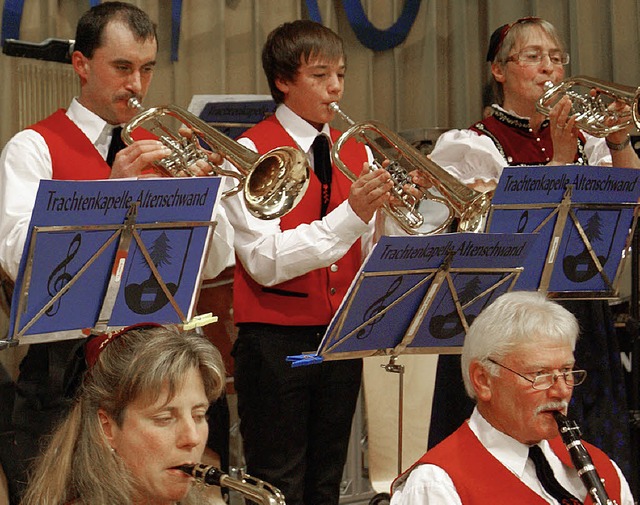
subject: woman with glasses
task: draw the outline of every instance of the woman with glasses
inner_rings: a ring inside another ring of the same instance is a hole
[[[605,139],[592,137],[576,128],[575,117],[571,115],[571,101],[565,96],[552,109],[548,118],[536,110],[536,103],[545,90],[548,82],[558,85],[565,77],[565,70],[570,58],[554,26],[542,18],[523,18],[497,29],[491,37],[486,59],[490,63],[496,102],[493,106],[493,114],[464,130],[451,130],[440,137],[431,155],[431,159],[458,177],[462,182],[481,190],[494,189],[504,166],[525,165],[610,165],[622,167],[639,167],[638,158],[630,145],[628,132],[623,130],[612,133]]]
[[[555,27],[546,20],[528,17],[502,26],[492,33],[486,59],[490,63],[496,102],[491,115],[464,130],[451,130],[440,137],[431,155],[431,159],[470,186],[480,190],[494,189],[504,167],[514,165],[611,165],[623,167],[637,166],[638,159],[629,143],[627,131],[619,131],[604,139],[591,136],[575,128],[575,119],[570,113],[570,100],[566,96],[555,105],[547,118],[536,110],[536,104],[548,81],[557,84],[563,80],[570,57]],[[590,371],[585,388],[579,389],[572,402],[571,413],[582,426],[584,435],[612,455],[626,471],[630,465],[628,410],[624,378],[611,310],[606,301],[571,301],[560,302],[578,318],[584,337],[578,344],[576,355],[579,362]],[[429,439],[430,447],[450,434],[471,411],[473,407],[461,390],[455,392],[460,366],[459,357],[451,355],[439,358]]]
[[[476,404],[472,414],[455,432],[425,454],[417,463],[393,483],[391,505],[528,504],[573,504],[592,503],[587,497],[588,492],[571,460],[560,436],[554,412],[565,414],[575,388],[585,380],[587,371],[575,369],[574,351],[579,331],[578,320],[568,311],[539,292],[510,292],[499,297],[474,320],[467,333],[462,350],[462,378],[467,392]],[[633,498],[628,483],[617,465],[604,452],[583,441],[604,484],[609,498],[619,505],[633,505]]]

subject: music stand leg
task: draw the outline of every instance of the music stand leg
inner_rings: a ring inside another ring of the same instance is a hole
[[[631,337],[633,339],[631,361],[631,384],[629,412],[630,427],[631,463],[632,468],[631,483],[632,493],[637,497],[640,492],[640,467],[637,456],[640,446],[640,388],[638,383],[640,379],[640,333],[637,328],[640,320],[640,232],[637,226],[632,239],[632,267],[630,313],[633,324],[628,326],[632,326]]]
[[[397,465],[397,473],[399,476],[402,471],[402,455],[403,447],[402,449],[403,439],[403,385],[404,365],[396,364],[397,356],[391,356],[389,363],[385,365],[381,365],[387,372],[398,373],[399,378],[398,405],[398,442]]]

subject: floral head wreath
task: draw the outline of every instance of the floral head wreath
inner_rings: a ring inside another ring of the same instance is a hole
[[[101,353],[108,344],[129,331],[133,330],[148,329],[163,326],[157,323],[156,323],[147,322],[136,324],[119,329],[89,337],[85,345],[85,360],[88,368],[91,369],[98,360]]]
[[[493,62],[493,61],[501,48],[504,39],[511,29],[511,28],[517,24],[538,21],[542,19],[538,17],[523,17],[509,24],[503,25],[496,29],[491,36],[486,58],[487,62]]]

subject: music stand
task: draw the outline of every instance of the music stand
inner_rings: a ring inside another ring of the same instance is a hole
[[[527,261],[537,256],[545,258],[544,264],[524,268],[529,273],[520,280],[529,282],[518,287],[541,290],[556,299],[606,300],[618,298],[618,287],[625,264],[633,255],[636,259],[632,264],[632,278],[631,316],[637,321],[637,252],[639,244],[636,230],[639,208],[640,188],[638,171],[627,168],[576,166],[508,167],[504,169],[493,199],[486,230],[493,232],[534,232],[542,235]],[[631,421],[630,437],[632,449],[638,448],[638,420],[637,363],[638,336],[632,333],[633,340],[630,417]],[[637,461],[632,457],[632,479],[637,486]]]
[[[396,361],[400,354],[459,353],[468,327],[480,311],[497,297],[513,288],[523,270],[522,265],[538,237],[531,234],[485,234],[461,233],[429,236],[385,236],[376,244],[356,276],[340,307],[334,316],[317,351],[286,358],[295,367],[328,360],[387,355],[391,357],[386,370],[399,374],[399,419],[402,420],[402,391],[403,369]],[[398,424],[398,467],[402,461],[402,422]]]
[[[220,177],[204,178],[152,178],[135,180],[81,181],[41,181],[12,301],[9,337],[0,346],[80,338],[94,332],[102,332],[138,323],[152,321],[190,327],[208,322],[206,317],[193,317],[203,268],[214,226],[214,217],[220,189]]]
[[[528,166],[524,167],[505,167],[493,198],[487,221],[487,231],[493,233],[538,233],[540,238],[524,265],[527,275],[521,277],[517,287],[521,289],[539,290],[556,299],[617,299],[619,281],[626,261],[630,255],[630,248],[638,216],[638,199],[640,195],[639,175],[637,171],[623,168],[576,166]]]
[[[269,95],[235,94],[229,95],[193,95],[188,110],[229,137],[235,139],[252,126],[274,113],[276,108],[275,100]]]

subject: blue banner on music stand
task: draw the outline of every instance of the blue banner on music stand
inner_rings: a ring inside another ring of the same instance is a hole
[[[276,104],[270,95],[194,95],[189,106],[189,111],[195,114],[200,118],[232,139],[236,139],[246,130],[275,112]]]
[[[80,330],[86,331],[92,329],[101,315],[107,289],[114,277],[119,285],[107,314],[109,327],[118,327],[147,321],[181,324],[192,317],[220,190],[220,177],[200,178],[153,178],[134,180],[78,181],[41,180],[30,226],[30,230],[17,279],[11,314],[10,338],[17,336],[31,342],[52,339],[77,338]],[[125,235],[130,242],[124,248],[121,242]]]
[[[537,236],[529,234],[488,234],[458,233],[429,236],[405,236],[381,237],[360,270],[332,321],[316,354],[288,357],[294,367],[327,359],[340,359],[378,355],[395,355],[405,353],[432,353],[459,352],[468,326],[481,310],[499,295],[511,289],[522,272],[522,265]]]
[[[612,298],[617,296],[617,285],[635,227],[637,203],[640,196],[639,174],[636,170],[606,167],[572,166],[505,167],[494,196],[487,223],[487,231],[493,233],[537,233],[540,237],[524,265],[526,274],[519,278],[517,289],[539,289],[557,298]]]

